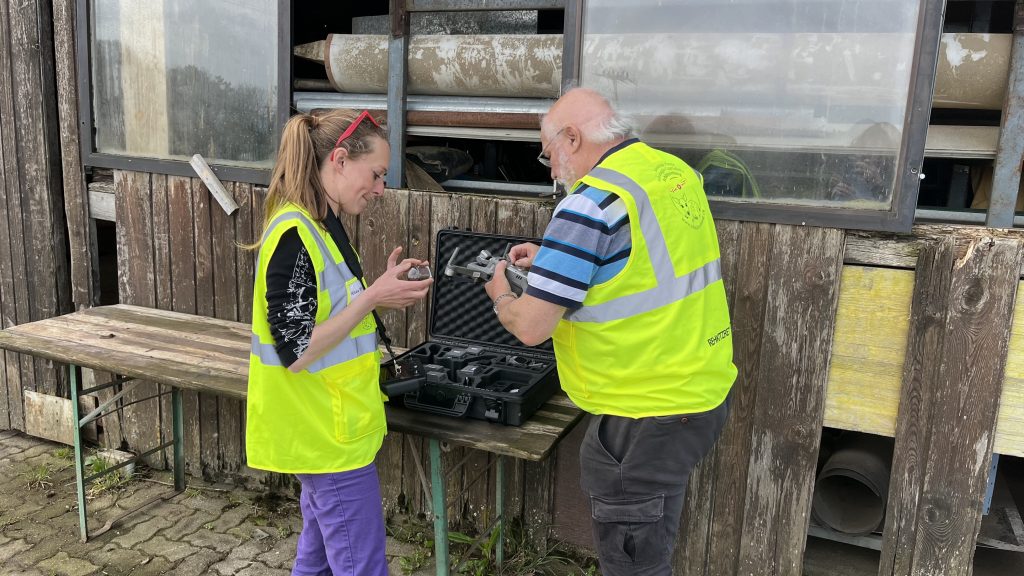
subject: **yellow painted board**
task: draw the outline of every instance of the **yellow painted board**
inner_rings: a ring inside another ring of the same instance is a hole
[[[895,432],[913,291],[914,271],[848,265],[843,268],[826,399],[824,424],[829,427],[892,436]],[[997,453],[1024,457],[1024,309],[1024,297],[1016,301],[994,449]]]
[[[1008,454],[1016,456],[1024,456],[1024,281],[1018,284],[1017,297],[1015,303],[1004,382],[997,425],[994,452],[1001,454]]]
[[[893,437],[900,395],[900,386],[907,341],[914,277],[913,271],[847,265],[843,267],[825,406],[825,426]]]

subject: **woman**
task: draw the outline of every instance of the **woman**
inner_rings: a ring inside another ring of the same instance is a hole
[[[360,114],[340,110],[321,115],[295,115],[285,126],[266,202],[266,221],[260,245],[253,300],[253,332],[248,385],[246,444],[249,467],[297,475],[302,487],[300,503],[304,521],[292,574],[387,576],[385,533],[378,477],[373,461],[386,432],[383,398],[379,390],[379,355],[373,311],[376,307],[402,309],[426,296],[431,280],[409,281],[401,278],[412,266],[426,263],[409,258],[396,265],[401,246],[391,252],[386,272],[367,288],[360,266],[339,219],[340,214],[358,215],[383,192],[390,150],[382,129],[366,111]]]

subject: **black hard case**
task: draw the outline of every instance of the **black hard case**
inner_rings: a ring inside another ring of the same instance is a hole
[[[492,309],[492,303],[480,282],[474,283],[465,278],[444,276],[444,268],[455,249],[459,248],[458,264],[462,265],[474,259],[482,249],[496,255],[504,254],[506,246],[527,242],[540,243],[535,239],[447,229],[439,232],[436,241],[436,254],[432,262],[434,281],[432,289],[428,340],[396,358],[403,371],[400,379],[395,376],[393,364],[386,364],[382,372],[382,389],[403,383],[414,390],[390,397],[390,402],[403,404],[408,408],[437,414],[478,419],[516,426],[523,424],[559,387],[551,341],[536,347],[525,347],[499,323]],[[479,368],[463,370],[469,364]]]

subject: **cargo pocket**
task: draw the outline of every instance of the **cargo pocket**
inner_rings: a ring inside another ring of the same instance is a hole
[[[661,562],[669,549],[665,541],[665,532],[663,528],[664,506],[664,494],[652,497],[635,499],[607,499],[591,495],[592,512],[596,537],[602,554],[601,561],[620,565],[641,567]]]

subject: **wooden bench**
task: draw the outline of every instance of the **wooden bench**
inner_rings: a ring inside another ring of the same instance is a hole
[[[116,305],[95,308],[0,330],[0,348],[54,360],[69,365],[72,399],[107,388],[120,388],[119,392],[83,418],[77,401],[70,402],[76,422],[74,441],[81,537],[84,541],[105,531],[120,517],[110,521],[102,530],[89,534],[84,486],[101,475],[84,476],[81,427],[108,413],[120,401],[128,388],[144,381],[171,386],[173,439],[138,454],[135,460],[168,448],[173,450],[174,495],[185,488],[181,389],[188,389],[242,399],[246,397],[248,361],[251,332],[247,324],[129,305]],[[448,574],[447,517],[440,444],[447,443],[486,451],[497,455],[496,494],[499,513],[494,526],[499,532],[497,555],[500,564],[502,555],[504,479],[504,456],[533,461],[542,461],[581,418],[583,413],[559,392],[544,405],[520,428],[433,415],[388,405],[386,409],[389,430],[429,438],[431,491],[438,574]],[[113,381],[81,390],[78,368],[83,367],[118,375]],[[112,472],[131,461],[107,469]],[[160,392],[143,400],[161,397]]]

